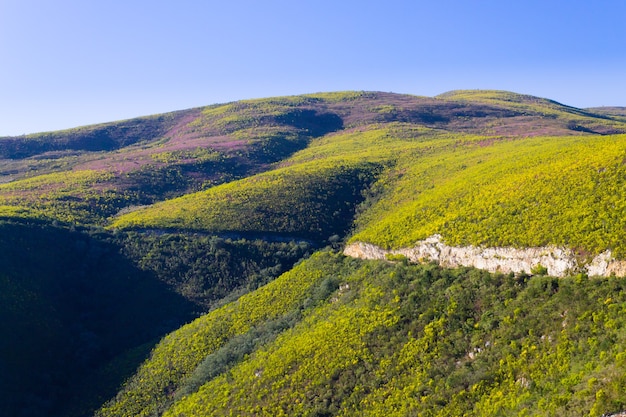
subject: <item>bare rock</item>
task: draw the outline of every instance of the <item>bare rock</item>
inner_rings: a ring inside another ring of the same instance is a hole
[[[344,251],[344,255],[365,259],[387,259],[388,255],[403,255],[410,261],[415,263],[433,261],[445,267],[454,267],[465,266],[478,268],[492,272],[512,273],[529,273],[539,266],[547,269],[547,275],[562,277],[578,272],[585,272],[592,276],[626,276],[626,261],[620,261],[613,258],[610,251],[606,251],[596,257],[587,264],[581,263],[571,249],[553,246],[524,248],[502,247],[484,247],[469,246],[461,247],[449,246],[442,242],[441,235],[434,235],[419,242],[413,247],[394,250],[385,250],[375,245],[363,242],[356,242],[346,247]]]

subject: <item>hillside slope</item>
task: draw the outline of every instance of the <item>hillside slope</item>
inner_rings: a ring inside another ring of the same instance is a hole
[[[626,261],[625,202],[626,121],[619,109],[578,109],[546,99],[501,91],[460,91],[429,97],[373,92],[338,92],[242,101],[99,125],[0,140],[0,309],[4,333],[16,336],[0,341],[1,414],[68,417],[81,416],[303,415],[599,415],[626,410],[624,277],[586,277],[587,268],[567,268],[559,279],[545,276],[549,268],[538,264],[512,274],[490,273],[468,268],[442,269],[423,256],[402,256],[403,251],[435,236],[446,247],[471,247],[498,256],[497,248],[534,249],[549,257],[562,248],[583,266],[596,256]],[[382,261],[366,261],[340,255],[345,244],[378,246]]]
[[[453,133],[514,138],[543,135],[600,135],[626,132],[626,123],[620,119],[576,109],[545,100],[503,92],[475,92],[451,93],[438,98],[419,97],[387,93],[361,92],[346,92],[244,101],[131,120],[64,131],[0,139],[0,174],[5,185],[0,185],[0,205],[31,208],[40,216],[65,222],[104,225],[109,217],[126,208],[149,204],[248,176],[271,168],[270,164],[278,162],[307,147],[311,140],[331,133],[369,130],[371,126],[401,123]]]
[[[625,409],[626,363],[624,320],[626,280],[619,278],[590,280],[583,276],[563,279],[496,275],[469,269],[443,270],[433,266],[410,266],[377,261],[361,261],[320,252],[269,285],[199,319],[166,337],[115,399],[103,407],[96,416],[306,415],[431,416],[458,415],[502,416],[511,415],[598,415]]]
[[[530,247],[557,246],[571,249],[587,260],[610,249],[612,255],[620,259],[625,256],[626,202],[623,194],[625,173],[623,161],[626,150],[626,135],[511,138],[443,134],[437,131],[418,129],[406,124],[389,124],[382,127],[373,126],[363,132],[335,135],[318,139],[286,161],[285,166],[262,174],[169,201],[118,217],[111,225],[115,228],[181,229],[220,232],[278,233],[320,238],[343,233],[356,221],[350,242],[365,241],[386,248],[407,247],[436,234],[451,245]]]

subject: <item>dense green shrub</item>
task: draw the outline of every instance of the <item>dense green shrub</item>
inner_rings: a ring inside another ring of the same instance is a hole
[[[134,262],[139,268],[152,273],[176,292],[197,305],[204,312],[217,302],[235,291],[239,294],[252,290],[270,281],[289,269],[298,261],[309,254],[313,250],[310,242],[302,241],[275,242],[260,240],[235,239],[197,234],[171,233],[117,233],[111,240],[120,246],[123,255]]]
[[[598,415],[625,409],[626,359],[625,342],[626,279],[609,278],[590,280],[583,276],[561,279],[494,274],[467,268],[447,270],[431,265],[420,266],[373,261],[362,261],[320,253],[254,294],[255,311],[268,313],[248,315],[248,324],[233,333],[233,324],[253,299],[246,299],[208,315],[164,339],[118,399],[102,410],[101,415],[149,415],[157,403],[166,416],[222,415],[564,415]],[[294,294],[296,302],[277,305],[265,296],[269,291]],[[152,391],[152,384],[159,383],[165,365],[169,368],[170,382],[166,391]],[[166,392],[141,400],[143,392]],[[145,401],[139,409],[125,398]],[[184,368],[172,368],[174,359],[181,364]],[[164,351],[171,360],[162,363]]]

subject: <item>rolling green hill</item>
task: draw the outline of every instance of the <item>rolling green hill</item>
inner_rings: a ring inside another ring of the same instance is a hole
[[[351,240],[362,240],[388,247],[405,246],[439,232],[448,243],[459,245],[506,246],[520,247],[554,245],[571,247],[594,255],[611,248],[618,256],[624,256],[624,190],[624,157],[626,150],[626,135],[599,137],[542,137],[519,140],[474,140],[460,141],[453,147],[419,157],[409,158],[394,167],[402,172],[393,185],[387,187],[385,196],[358,220],[359,228]]]
[[[435,234],[441,234],[447,243],[457,245],[502,246],[524,247],[554,245],[567,247],[589,255],[596,255],[608,249],[621,259],[625,252],[626,208],[624,194],[626,135],[512,138],[471,136],[416,129],[406,124],[391,124],[357,133],[339,134],[313,141],[308,148],[295,154],[281,168],[145,208],[116,218],[111,227],[122,228],[202,230],[216,232],[272,232],[319,238],[342,232],[351,225],[355,211],[359,211],[351,241],[365,241],[389,248],[407,246]],[[346,205],[346,212],[339,212],[338,204]],[[332,222],[344,222],[336,226]]]
[[[433,263],[410,264],[405,256],[393,255],[384,260],[360,260],[342,255],[343,245],[362,242],[385,249],[409,248],[434,235],[455,248],[564,248],[585,262],[599,255],[626,261],[626,121],[621,108],[578,109],[547,99],[501,91],[459,90],[431,98],[378,92],[338,92],[242,101],[62,131],[0,139],[0,312],[4,337],[0,343],[0,414],[38,416],[135,416],[278,415],[319,416],[366,415],[499,416],[512,415],[597,416],[626,410],[625,278],[619,276],[587,277],[584,270],[568,270],[563,279],[546,276],[546,267],[508,275],[468,268],[444,269]]]
[[[356,205],[363,199],[361,193],[372,181],[378,167],[372,164],[345,165],[331,164],[322,167],[319,162],[295,167],[287,167],[215,187],[208,190],[188,195],[121,216],[112,223],[113,228],[167,229],[182,229],[217,233],[230,232],[241,232],[259,234],[270,233],[321,240],[335,234],[345,234],[352,222]]]
[[[511,93],[466,91],[450,93],[436,98],[419,97],[386,93],[350,92],[244,101],[137,119],[64,131],[0,139],[0,184],[0,205],[33,209],[39,216],[64,222],[106,225],[110,217],[123,210],[202,190],[271,169],[278,163],[315,142],[341,133],[364,132],[394,123],[456,134],[480,135],[489,138],[519,138],[550,135],[554,136],[601,135],[626,132],[626,123],[617,116],[601,115],[541,99]]]

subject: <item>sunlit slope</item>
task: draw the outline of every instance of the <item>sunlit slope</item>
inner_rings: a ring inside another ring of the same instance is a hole
[[[78,224],[93,223],[98,222],[101,217],[114,214],[123,205],[136,200],[136,194],[119,190],[107,183],[114,178],[113,174],[105,171],[83,170],[45,174],[0,185],[0,205],[5,208],[0,211],[0,215],[4,214],[9,217],[16,217],[21,211],[27,217],[50,221],[56,221]]]
[[[624,279],[608,278],[593,279],[535,277],[530,280],[466,269],[446,270],[431,266],[409,266],[377,261],[362,261],[320,253],[265,287],[203,317],[166,337],[116,398],[99,411],[98,416],[146,416],[162,413],[166,416],[257,415],[397,416],[420,415],[600,415],[625,408],[626,364],[624,321],[626,306]]]
[[[599,107],[584,109],[591,112],[595,114],[607,116],[621,121],[626,121],[626,107],[620,107],[614,106],[616,107]]]
[[[193,391],[215,372],[215,376],[255,349],[255,343],[262,344],[302,319],[303,310],[312,308],[331,294],[337,287],[337,280],[323,281],[327,278],[318,268],[329,260],[328,256],[314,255],[312,259],[288,272],[276,280],[252,293],[243,296],[238,300],[212,312],[175,331],[161,341],[144,364],[114,399],[99,412],[98,416],[147,416],[163,410],[171,403],[174,395],[182,396],[183,391]],[[336,267],[329,266],[330,270],[338,272]],[[318,265],[314,269],[306,265]],[[236,342],[229,345],[229,340]],[[210,369],[212,364],[216,369]]]
[[[566,245],[584,260],[610,248],[618,258],[626,259],[626,205],[624,196],[626,139],[623,109],[576,109],[546,99],[499,91],[455,91],[435,98],[375,92],[327,93],[243,101],[98,126],[0,140],[0,219],[50,231],[47,239],[27,228],[17,234],[4,227],[0,274],[0,310],[5,311],[4,334],[20,336],[2,339],[0,347],[10,364],[0,386],[6,397],[0,415],[16,415],[23,407],[68,410],[63,416],[85,415],[111,397],[125,376],[131,374],[151,345],[190,311],[224,305],[164,338],[119,394],[99,411],[102,416],[285,415],[599,415],[626,410],[625,283],[622,278],[500,276],[467,269],[445,270],[429,265],[363,261],[321,252],[274,280],[308,252],[312,242],[339,250],[342,242],[366,241],[388,248],[404,247],[437,233],[451,245],[516,246]],[[101,359],[87,369],[79,358]]]
[[[611,248],[617,256],[623,256],[626,225],[626,199],[624,195],[626,175],[626,135],[601,137],[532,138],[516,141],[501,141],[495,140],[459,142],[454,148],[443,148],[431,155],[415,157],[406,156],[394,168],[402,172],[392,184],[386,186],[385,198],[379,200],[358,220],[359,230],[352,238],[388,247],[408,246],[437,232],[448,242],[457,245],[514,246],[520,247],[555,244],[595,254]]]
[[[112,225],[117,228],[152,228],[292,234],[325,238],[348,229],[357,206],[357,217],[352,241],[365,241],[389,248],[409,246],[433,234],[441,234],[447,243],[457,245],[511,246],[520,247],[554,245],[569,247],[585,256],[611,249],[616,256],[623,257],[626,228],[626,199],[624,195],[626,140],[625,135],[517,138],[473,136],[449,133],[406,124],[372,125],[351,133],[337,134],[314,140],[308,148],[295,154],[279,169],[166,202],[119,217]]]
[[[310,139],[341,128],[342,120],[319,105],[318,100],[297,97],[259,100],[212,106],[168,114],[67,130],[12,138],[0,138],[0,205],[25,208],[42,218],[77,224],[103,224],[107,218],[127,207],[149,204],[248,176],[268,169],[270,164],[281,160],[306,146]]]
[[[283,166],[268,172],[160,203],[120,216],[113,221],[111,228],[132,229],[176,229],[217,232],[266,233],[308,237],[316,239],[327,238],[334,234],[344,235],[352,225],[356,210],[369,193],[370,187],[380,174],[393,175],[393,168],[401,155],[419,155],[430,154],[436,149],[451,147],[461,138],[468,139],[472,137],[438,131],[409,124],[391,123],[383,125],[371,125],[354,132],[331,135],[312,141],[310,145],[284,162]]]
[[[595,109],[581,109],[565,105],[549,99],[505,91],[491,90],[455,90],[437,96],[437,98],[458,103],[463,102],[493,106],[496,108],[507,109],[515,114],[511,120],[505,120],[512,115],[505,115],[502,120],[492,121],[491,126],[492,132],[506,132],[518,125],[520,135],[557,135],[558,126],[567,128],[572,133],[610,134],[623,133],[624,119],[619,117],[619,113],[612,114],[605,112],[600,109],[596,113]]]
[[[343,234],[351,224],[355,208],[362,198],[360,193],[373,181],[377,165],[365,163],[343,164],[319,163],[315,162],[276,170],[171,200],[121,216],[112,224],[113,228],[158,229],[178,229],[215,232],[272,233],[318,239],[324,239],[334,234]]]

